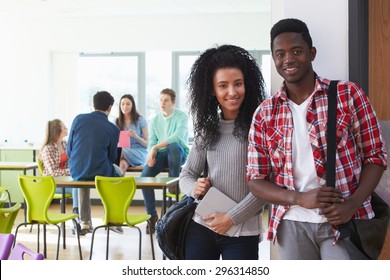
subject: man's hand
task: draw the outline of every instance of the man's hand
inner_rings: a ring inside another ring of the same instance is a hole
[[[344,200],[340,190],[332,187],[319,187],[321,188],[316,188],[307,192],[299,193],[299,200],[298,205],[305,208],[309,209],[320,208],[320,209],[331,205],[335,203],[342,203]]]
[[[146,162],[149,167],[153,167],[156,163],[155,157],[156,159],[157,150],[153,147],[152,147],[148,154],[147,159],[147,161]]]

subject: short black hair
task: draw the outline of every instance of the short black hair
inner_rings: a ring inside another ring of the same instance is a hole
[[[107,111],[108,108],[114,104],[114,99],[111,95],[111,94],[106,91],[98,91],[93,97],[93,103],[95,110],[106,111]]]
[[[312,41],[307,25],[302,21],[298,19],[292,18],[286,18],[288,19],[283,19],[276,23],[272,28],[270,33],[271,37],[271,52],[273,49],[273,43],[275,38],[279,35],[288,32],[299,33],[301,34],[304,41],[308,44],[310,50],[313,46]]]

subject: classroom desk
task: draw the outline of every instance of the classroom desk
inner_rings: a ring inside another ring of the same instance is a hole
[[[148,188],[159,189],[163,189],[162,214],[165,214],[166,210],[166,198],[167,188],[174,187],[178,188],[179,178],[175,177],[134,177],[136,183],[137,189]],[[65,194],[65,188],[95,188],[95,181],[76,181],[70,176],[60,176],[54,177],[57,187],[63,188],[62,194],[64,200]]]
[[[23,171],[23,173],[25,176],[28,170],[33,170],[35,176],[35,171],[38,167],[38,166],[36,162],[0,162],[0,170],[19,170]]]
[[[126,172],[137,172],[141,173],[143,171],[144,167],[145,166],[129,166]],[[176,188],[176,192],[174,193],[175,195],[176,201],[180,200],[179,199],[179,195],[178,188]],[[162,172],[167,173],[169,173],[169,168],[167,167],[165,168],[164,168]],[[166,196],[163,197],[166,198]]]

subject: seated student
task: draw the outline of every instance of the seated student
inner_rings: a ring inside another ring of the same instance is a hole
[[[114,165],[117,155],[117,148],[119,137],[119,129],[107,119],[115,100],[109,92],[101,91],[95,94],[93,98],[93,104],[95,111],[85,114],[78,115],[74,120],[70,131],[67,149],[67,153],[69,157],[70,174],[74,180],[94,180],[96,175],[112,177],[124,176],[118,166]],[[91,216],[90,188],[83,188],[79,190],[80,206],[80,216],[81,236],[93,231]]]
[[[152,118],[149,129],[148,152],[147,161],[140,177],[153,177],[162,172],[164,168],[169,167],[169,177],[179,177],[181,167],[184,163],[189,152],[188,141],[188,118],[187,114],[180,110],[175,108],[176,94],[172,89],[163,89],[160,94],[160,104],[161,112]],[[149,223],[146,229],[147,234],[155,232],[155,224],[158,219],[155,202],[155,194],[153,189],[142,189],[147,213],[151,215],[151,228],[149,228]]]
[[[42,161],[44,168],[43,175],[48,176],[69,176],[70,172],[68,164],[68,157],[65,151],[66,151],[67,142],[63,140],[68,134],[68,129],[60,119],[55,119],[48,122],[46,130],[46,135],[44,144],[40,152],[40,158]],[[65,193],[72,193],[73,205],[73,213],[78,214],[78,189],[74,188],[73,189],[67,188]],[[56,193],[61,193],[63,189],[58,188]]]
[[[122,148],[122,155],[120,161],[120,168],[124,174],[129,166],[143,166],[146,162],[148,139],[149,134],[148,129],[148,125],[146,119],[137,112],[135,102],[133,96],[129,94],[126,94],[121,97],[119,107],[119,116],[116,120],[115,123],[120,130],[128,131],[130,138],[130,148]]]

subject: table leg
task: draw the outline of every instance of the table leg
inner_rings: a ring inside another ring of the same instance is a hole
[[[45,257],[46,259],[47,257],[47,248],[46,241],[47,243],[46,234],[46,224],[44,224],[43,227],[43,254]]]
[[[61,207],[61,213],[65,213],[66,212],[65,195],[65,188],[62,188],[62,192]],[[63,222],[61,226],[63,235],[63,249],[66,249],[66,237],[65,222]]]
[[[23,204],[24,212],[24,221],[26,224],[27,220],[27,215],[26,211],[27,213],[27,208],[25,199],[22,200],[24,200]],[[23,169],[23,174],[26,175],[26,169]]]
[[[163,216],[166,212],[166,200],[167,196],[166,198],[167,187],[165,185],[163,189],[163,193],[162,208],[162,214]]]
[[[179,191],[180,187],[179,189],[179,184],[177,181],[176,188],[176,202],[180,201],[179,200]]]

